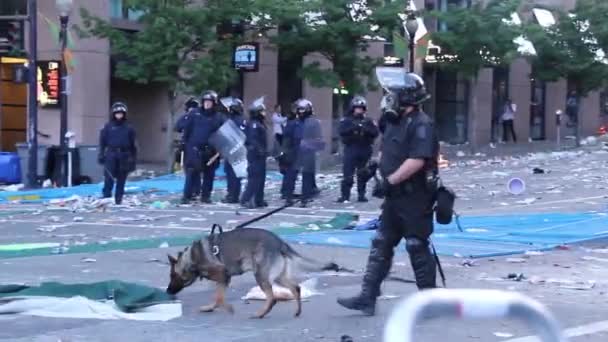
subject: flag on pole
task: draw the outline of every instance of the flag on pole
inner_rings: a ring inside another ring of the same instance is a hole
[[[72,72],[75,68],[77,64],[73,56],[72,50],[75,46],[73,37],[69,29],[67,31],[67,38],[66,49],[63,56],[66,62],[66,66],[68,70],[68,72]],[[61,30],[59,25],[44,15],[40,13],[38,14],[44,19],[53,38],[57,42],[58,46],[61,42],[60,35],[61,37]]]
[[[403,58],[403,60],[407,60],[408,58],[408,44],[406,38],[401,35],[399,31],[400,30],[394,30],[393,33],[393,41],[394,55],[398,57]]]

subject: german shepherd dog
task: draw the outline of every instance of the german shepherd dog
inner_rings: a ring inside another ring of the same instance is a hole
[[[263,229],[247,228],[240,228],[218,234],[212,234],[194,242],[175,257],[168,255],[170,266],[170,282],[166,290],[167,293],[174,295],[195,282],[197,278],[213,280],[216,284],[215,301],[211,304],[200,307],[200,312],[210,312],[221,306],[232,314],[234,308],[225,301],[225,293],[232,277],[252,271],[257,283],[265,294],[266,298],[265,305],[252,318],[262,318],[269,313],[277,301],[274,297],[272,283],[274,282],[289,289],[295,298],[297,307],[295,317],[301,315],[301,304],[300,287],[291,274],[295,265],[303,269],[313,271],[333,270],[338,271],[343,270],[334,263],[322,264],[312,259],[302,256],[289,245],[272,232]]]

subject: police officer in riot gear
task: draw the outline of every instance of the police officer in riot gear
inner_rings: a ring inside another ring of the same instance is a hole
[[[314,112],[312,102],[306,99],[301,99],[297,101],[297,111],[300,122],[301,138],[298,154],[297,165],[302,174],[302,197],[301,204],[303,208],[317,193],[315,181],[316,171],[316,153],[324,149],[325,144],[322,138],[321,125],[319,120],[314,116]]]
[[[241,194],[241,179],[236,176],[235,172],[229,162],[225,159],[224,164],[224,169],[226,174],[227,186],[227,193],[226,198],[224,198],[222,202],[227,203],[239,203],[239,199]],[[243,114],[243,102],[237,98],[232,98],[230,103],[227,109],[228,109],[227,117],[235,123],[244,133],[246,129],[246,121]]]
[[[296,162],[301,138],[300,120],[298,120],[296,106],[294,102],[290,111],[287,115],[287,120],[283,129],[283,135],[279,154],[277,158],[278,163],[283,176],[281,191],[281,198],[292,200],[297,176]]]
[[[184,113],[177,121],[174,127],[175,131],[182,134],[176,154],[175,162],[181,162],[185,154],[185,145],[184,134],[183,134],[186,124],[191,116],[196,115],[200,115],[200,104],[194,97],[190,97],[184,104]],[[196,182],[192,185],[193,187],[192,192],[193,196],[198,196],[200,193],[200,182]]]
[[[125,183],[129,172],[134,171],[137,157],[136,138],[136,134],[133,128],[127,121],[126,117],[128,110],[126,105],[121,102],[115,102],[111,108],[111,119],[103,128],[100,132],[99,143],[99,151],[98,162],[104,166],[104,177],[103,198],[111,198],[114,185],[116,183],[115,196],[115,204],[121,204],[123,199]]]
[[[406,247],[419,289],[427,289],[436,287],[436,263],[429,247],[429,238],[433,231],[433,208],[438,174],[437,163],[439,145],[431,118],[421,110],[420,105],[430,97],[427,92],[423,81],[417,74],[403,72],[401,83],[397,87],[394,83],[386,96],[388,108],[383,108],[387,119],[382,144],[382,153],[379,167],[382,177],[381,185],[374,192],[374,196],[386,198],[382,206],[381,223],[373,240],[360,294],[350,298],[339,298],[337,303],[349,309],[362,311],[366,314],[373,315],[375,311],[376,298],[380,295],[380,285],[387,275],[391,267],[394,250],[402,238],[406,238]]]
[[[336,202],[343,203],[350,200],[350,193],[354,182],[353,178],[356,170],[361,171],[366,165],[371,158],[374,141],[379,134],[377,126],[372,119],[366,117],[367,103],[364,97],[357,96],[352,99],[350,106],[350,113],[343,118],[340,122],[339,131],[344,146],[343,169],[343,178],[341,186],[341,195]],[[366,180],[362,178],[359,172],[357,174],[357,180],[358,202],[367,202],[366,193]]]
[[[267,129],[265,123],[266,113],[266,109],[263,103],[255,103],[249,107],[249,120],[247,124],[245,145],[247,149],[248,175],[248,180],[246,188],[241,199],[241,204],[250,209],[269,206],[264,200],[264,190],[266,175],[266,158],[268,153],[267,146]]]
[[[209,138],[223,123],[223,118],[216,110],[218,102],[218,97],[215,91],[210,90],[204,92],[201,97],[202,107],[199,115],[191,115],[184,126],[185,156],[186,181],[185,182],[182,203],[188,203],[192,198],[193,194],[194,184],[200,184],[201,171],[203,174],[203,181],[201,187],[201,202],[206,203],[211,203],[210,197],[213,187],[213,182],[216,168],[219,164],[219,158],[215,157],[216,153],[215,149],[209,144]]]

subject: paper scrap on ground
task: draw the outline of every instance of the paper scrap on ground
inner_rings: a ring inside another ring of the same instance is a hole
[[[181,303],[174,303],[160,304],[146,307],[138,310],[132,313],[127,313],[123,312],[117,308],[113,301],[104,301],[106,302],[92,300],[79,296],[68,298],[48,297],[14,297],[19,299],[0,305],[0,314],[14,314],[36,316],[59,318],[102,319],[120,319],[144,321],[167,321],[182,316],[182,307]],[[3,298],[1,302],[9,298]]]
[[[318,280],[317,278],[312,278],[305,281],[300,284],[301,294],[301,298],[304,299],[317,295],[322,295],[322,293],[316,291],[316,287]],[[294,298],[290,290],[277,284],[273,284],[273,291],[274,295],[277,300],[284,301],[293,300]],[[259,286],[257,286],[249,290],[249,291],[241,300],[266,300],[266,296],[262,291]]]

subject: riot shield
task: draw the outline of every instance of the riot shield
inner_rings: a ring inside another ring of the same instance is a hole
[[[243,178],[247,177],[247,151],[244,144],[246,139],[245,135],[232,120],[226,120],[224,124],[215,132],[209,138],[210,143],[220,154],[224,158],[229,162],[238,178]]]

